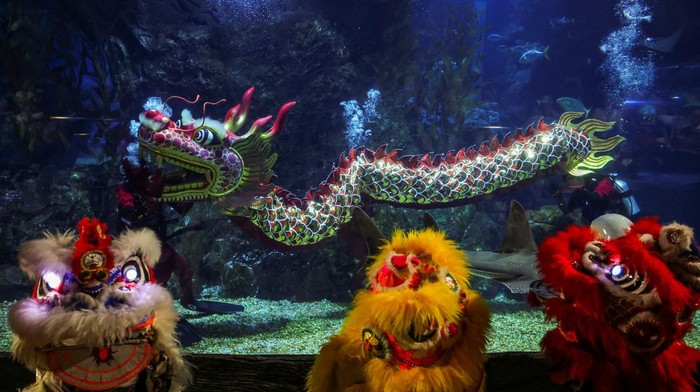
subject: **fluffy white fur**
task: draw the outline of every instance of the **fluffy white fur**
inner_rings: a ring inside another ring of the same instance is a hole
[[[73,248],[73,243],[75,239],[72,232],[60,233],[53,234],[48,232],[44,233],[45,238],[25,242],[20,245],[18,259],[20,267],[31,279],[35,279],[40,276],[45,272],[49,270],[60,274],[70,271]]]
[[[154,327],[157,338],[154,346],[165,353],[173,369],[173,383],[170,391],[182,391],[191,380],[189,368],[181,354],[175,333],[178,315],[173,306],[172,297],[165,288],[151,283],[146,283],[129,289],[122,284],[114,284],[106,288],[95,298],[80,292],[71,293],[61,298],[59,304],[68,305],[78,301],[87,305],[87,309],[76,310],[68,306],[53,306],[48,303],[29,298],[19,301],[9,308],[8,321],[14,333],[12,350],[13,356],[32,370],[46,368],[46,356],[36,349],[50,346],[58,347],[70,345],[106,346],[130,336],[129,328],[142,322],[151,312],[155,313]],[[50,267],[55,273],[59,269],[65,272],[70,271],[73,237],[66,234],[46,234],[46,238],[27,242],[20,247],[20,265],[29,276],[35,278]],[[117,266],[133,254],[139,253],[149,266],[154,266],[160,257],[160,242],[151,230],[128,231],[113,240],[112,248]],[[42,385],[59,390],[60,380],[49,372],[43,372],[34,385],[24,391],[42,390]],[[114,298],[121,300],[119,305],[107,308],[103,304]]]
[[[124,232],[119,236],[113,240],[111,250],[118,264],[126,259],[133,254],[140,253],[144,262],[150,267],[153,267],[159,260],[161,253],[161,244],[156,235],[152,230],[146,229],[128,230]]]
[[[665,258],[677,258],[682,253],[690,251],[693,238],[693,229],[688,226],[674,222],[674,223],[664,226],[661,229],[658,241],[660,247],[664,253]],[[671,242],[670,236],[674,238],[675,242]]]

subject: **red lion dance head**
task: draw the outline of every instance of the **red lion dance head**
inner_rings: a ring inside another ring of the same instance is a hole
[[[557,383],[574,382],[596,391],[694,391],[694,373],[700,357],[700,351],[686,345],[683,338],[691,328],[692,317],[698,305],[700,261],[693,247],[693,232],[691,228],[675,223],[663,226],[654,218],[644,218],[630,225],[624,234],[614,239],[594,225],[590,228],[573,226],[544,241],[539,248],[538,261],[544,284],[552,295],[540,299],[547,317],[557,321],[558,326],[546,334],[541,343],[544,354],[554,368],[552,377]]]

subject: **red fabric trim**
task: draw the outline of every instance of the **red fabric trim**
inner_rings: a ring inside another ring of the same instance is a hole
[[[155,314],[153,311],[148,318],[149,319],[147,319],[141,323],[130,328],[131,331],[137,331],[153,325],[155,318]]]
[[[445,352],[444,350],[440,349],[430,352],[425,357],[419,358],[414,357],[415,350],[405,350],[397,343],[397,339],[391,334],[385,333],[390,347],[392,351],[392,360],[395,365],[398,365],[401,370],[407,370],[416,367],[429,367],[438,362]]]
[[[127,191],[124,185],[120,185],[117,190],[118,202],[118,206],[121,207],[133,207],[134,205],[134,197],[131,193]]]

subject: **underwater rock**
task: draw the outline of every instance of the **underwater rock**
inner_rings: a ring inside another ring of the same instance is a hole
[[[571,219],[565,215],[561,209],[556,205],[545,205],[537,210],[533,210],[529,212],[529,218],[531,222],[531,226],[535,240],[538,244],[546,237],[557,231],[564,228],[571,223]]]
[[[223,287],[222,292],[224,296],[236,298],[255,295],[254,278],[254,273],[251,266],[237,261],[230,261],[227,265],[227,272],[222,278],[222,283]]]
[[[10,279],[10,266],[15,264],[18,244],[29,238],[35,237],[45,230],[67,230],[71,228],[65,223],[78,221],[81,217],[92,215],[89,199],[90,191],[82,179],[94,175],[93,168],[77,167],[70,170],[61,170],[34,165],[20,169],[5,169],[0,174],[3,195],[0,199],[0,219],[4,222],[0,227],[0,252],[6,256],[0,259],[0,268],[3,272],[4,279]]]

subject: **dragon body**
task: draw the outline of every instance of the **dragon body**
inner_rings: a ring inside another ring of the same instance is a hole
[[[235,134],[245,122],[252,97],[252,87],[244,95],[241,104],[229,110],[223,123],[207,119],[197,120],[199,126],[190,125],[187,130],[153,108],[140,115],[141,124],[138,131],[138,142],[142,150],[155,156],[156,163],[166,162],[179,168],[179,174],[170,175],[163,191],[156,199],[163,202],[214,200],[223,214],[247,219],[271,239],[286,246],[311,245],[334,235],[339,227],[351,219],[353,209],[368,199],[391,204],[415,207],[437,207],[469,202],[475,198],[505,189],[565,161],[569,174],[582,175],[602,167],[614,158],[599,154],[609,151],[625,139],[620,136],[601,139],[594,134],[610,129],[614,123],[591,119],[573,123],[585,113],[565,112],[556,123],[547,124],[542,121],[500,141],[496,137],[477,148],[470,148],[444,154],[400,156],[397,150],[389,151],[384,147],[374,150],[364,148],[351,150],[318,188],[299,198],[270,182],[276,154],[270,152],[270,142],[280,130],[294,101],[282,106],[273,127],[262,129],[271,117],[256,120],[244,135]]]

